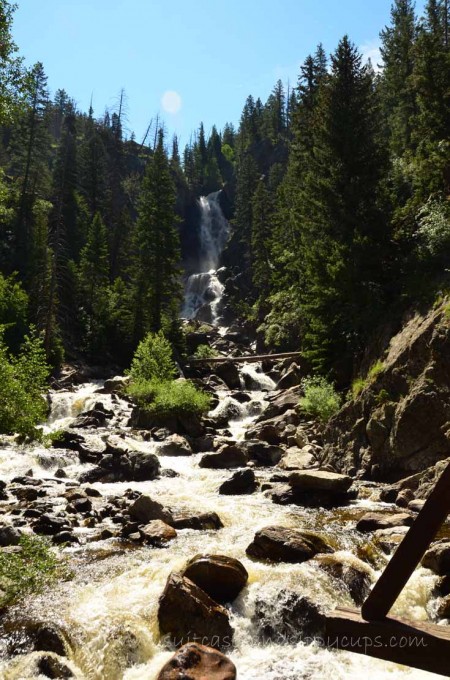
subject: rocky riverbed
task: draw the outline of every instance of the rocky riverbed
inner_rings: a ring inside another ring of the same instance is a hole
[[[330,466],[320,468],[323,446],[320,427],[298,412],[301,372],[291,361],[272,366],[247,365],[240,371],[231,362],[190,376],[212,394],[213,408],[206,418],[155,422],[129,402],[124,391],[126,379],[73,383],[73,377],[61,382],[51,394],[51,412],[46,429],[64,431],[52,448],[21,446],[13,438],[3,439],[0,452],[0,550],[17,550],[22,532],[46,536],[73,573],[71,578],[4,610],[0,633],[0,676],[8,680],[43,677],[130,680],[157,678],[235,678],[281,680],[334,677],[338,679],[360,678],[365,672],[379,680],[397,678],[417,680],[431,675],[345,652],[331,652],[320,646],[323,617],[336,605],[359,606],[421,506],[416,489],[384,485],[338,473]],[[413,619],[449,622],[450,545],[446,529],[414,575],[395,607],[396,613]],[[207,340],[228,354],[242,352],[240,331],[221,334],[211,329]],[[189,342],[202,342],[201,331]]]

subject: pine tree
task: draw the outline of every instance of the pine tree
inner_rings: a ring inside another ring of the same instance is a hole
[[[163,132],[160,128],[158,135],[158,141],[152,157],[148,161],[143,182],[135,234],[135,248],[136,258],[134,282],[135,308],[135,342],[139,341],[148,331],[159,331],[162,327],[164,317],[172,317],[178,310],[180,299],[179,264],[180,255],[179,246],[179,234],[176,226],[175,205],[175,190],[165,149]]]
[[[301,255],[303,260],[302,307],[306,326],[305,339],[306,354],[318,370],[326,371],[334,366],[339,377],[344,380],[350,378],[353,362],[378,319],[384,301],[383,292],[388,233],[382,180],[386,171],[386,158],[381,146],[380,118],[371,68],[362,65],[362,57],[345,36],[332,57],[332,70],[326,86],[321,88],[314,119],[313,150],[310,168],[305,174],[301,195],[302,211]]]

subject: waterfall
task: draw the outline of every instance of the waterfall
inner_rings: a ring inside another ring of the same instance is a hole
[[[209,194],[207,197],[202,196],[199,201],[201,217],[200,224],[200,238],[199,271],[189,276],[186,282],[183,308],[181,314],[183,318],[192,319],[196,318],[216,325],[218,319],[220,302],[223,294],[224,287],[217,274],[220,257],[228,239],[229,233],[229,225],[223,214],[219,200],[220,191]]]

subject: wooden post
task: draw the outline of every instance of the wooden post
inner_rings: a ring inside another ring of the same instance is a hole
[[[442,525],[450,511],[450,462],[441,476],[410,529],[400,544],[363,605],[361,611],[362,618],[367,621],[379,621],[385,618],[403,589]]]

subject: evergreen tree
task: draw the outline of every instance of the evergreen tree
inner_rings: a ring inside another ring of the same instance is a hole
[[[386,171],[386,159],[381,146],[380,117],[371,69],[362,65],[362,57],[345,36],[332,57],[332,70],[326,86],[321,88],[314,121],[313,153],[309,170],[305,174],[301,195],[302,209],[301,257],[303,262],[302,299],[303,320],[306,326],[305,339],[306,354],[316,368],[323,371],[339,364],[337,371],[340,378],[349,380],[353,363],[378,320],[384,300],[383,291],[386,257],[389,236],[384,201],[383,178]]]
[[[141,340],[148,331],[158,332],[162,327],[164,317],[172,317],[177,313],[180,300],[179,263],[180,256],[179,247],[179,234],[176,226],[175,205],[175,189],[170,170],[169,160],[165,152],[163,130],[158,131],[158,143],[152,156],[148,161],[143,182],[135,235],[135,247],[136,259],[134,283],[135,307],[135,342]]]

